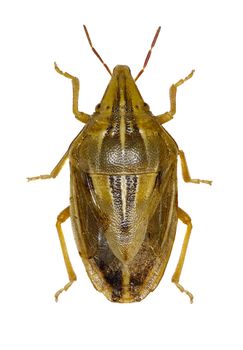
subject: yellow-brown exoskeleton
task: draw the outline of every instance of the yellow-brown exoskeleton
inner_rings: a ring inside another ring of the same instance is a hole
[[[185,78],[170,87],[170,111],[160,115],[154,116],[140,94],[135,82],[145,69],[158,36],[160,27],[157,31],[145,60],[143,68],[134,80],[128,67],[121,65],[116,66],[112,73],[94,48],[85,25],[85,32],[92,49],[110,74],[111,79],[101,101],[97,106],[93,114],[89,115],[78,110],[79,79],[67,73],[63,73],[55,63],[55,71],[71,80],[73,88],[73,112],[76,118],[87,124],[74,140],[65,154],[50,174],[30,178],[28,180],[55,178],[68,158],[70,165],[70,205],[58,215],[56,225],[69,278],[69,282],[55,294],[56,300],[61,292],[68,289],[76,279],[69,257],[61,225],[70,217],[78,250],[93,285],[111,301],[122,302],[140,301],[156,288],[162,277],[169,259],[175,238],[177,223],[179,218],[187,227],[186,232],[178,263],[172,279],[178,288],[193,300],[192,294],[183,288],[179,282],[192,227],[191,219],[188,214],[178,207],[177,194],[177,157],[181,159],[183,179],[187,182],[212,184],[207,180],[191,179],[184,154],[162,125],[174,117],[176,110],[176,93],[179,86],[192,77],[194,70]]]

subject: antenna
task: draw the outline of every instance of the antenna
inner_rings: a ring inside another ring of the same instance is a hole
[[[151,56],[152,50],[155,45],[161,29],[161,27],[159,26],[156,32],[151,45],[150,50],[149,50],[145,59],[143,67],[138,74],[135,79],[135,81],[141,76],[145,69]]]
[[[106,64],[102,59],[101,57],[93,46],[92,42],[89,35],[88,31],[85,25],[83,25],[84,30],[88,41],[91,48],[94,53],[98,58],[104,66],[110,75],[112,75],[112,74],[109,68]]]

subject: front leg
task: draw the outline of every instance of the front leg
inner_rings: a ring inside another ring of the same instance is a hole
[[[58,64],[54,63],[55,70],[60,74],[67,78],[72,80],[73,94],[73,107],[72,109],[75,116],[78,120],[84,123],[85,123],[89,120],[90,116],[90,115],[83,112],[80,112],[78,109],[79,88],[80,84],[79,83],[79,79],[66,72],[61,71],[57,65]]]
[[[173,84],[170,88],[170,111],[167,112],[156,117],[160,124],[161,124],[165,123],[172,119],[176,112],[176,99],[177,87],[181,85],[193,76],[194,72],[194,70],[192,70],[192,72],[185,78],[180,80],[175,84]]]

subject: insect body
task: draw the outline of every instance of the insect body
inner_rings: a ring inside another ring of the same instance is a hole
[[[177,156],[181,157],[183,178],[188,182],[212,184],[207,180],[191,179],[183,152],[179,150],[174,140],[161,125],[172,118],[176,110],[175,102],[177,87],[192,76],[193,72],[183,80],[172,86],[170,91],[171,101],[171,111],[155,117],[150,111],[148,105],[144,102],[128,67],[119,65],[115,67],[112,73],[94,49],[85,26],[85,31],[91,47],[111,75],[111,80],[100,103],[92,116],[78,111],[78,102],[79,82],[77,78],[63,72],[55,65],[57,72],[72,80],[73,88],[73,112],[78,119],[87,124],[71,144],[67,152],[49,175],[43,175],[28,179],[49,178],[56,177],[68,157],[70,164],[70,206],[63,210],[57,219],[57,229],[70,282],[56,293],[56,299],[63,290],[67,290],[76,279],[68,254],[61,225],[67,218],[71,218],[76,244],[88,274],[95,288],[103,293],[109,300],[119,302],[129,302],[140,301],[156,288],[163,275],[170,256],[175,237],[178,218],[187,225],[187,229],[180,257],[172,280],[182,292],[188,294],[192,303],[193,296],[179,284],[180,276],[192,227],[190,216],[177,206]],[[142,70],[138,74],[137,78],[143,73],[159,33],[159,28],[156,33]]]

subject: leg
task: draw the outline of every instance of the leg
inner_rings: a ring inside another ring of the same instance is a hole
[[[185,78],[180,80],[175,84],[173,84],[170,88],[170,111],[167,112],[163,114],[157,116],[159,123],[161,123],[162,124],[167,122],[172,119],[176,112],[176,99],[177,87],[181,85],[193,76],[194,72],[194,70],[192,70],[192,72]]]
[[[89,119],[90,116],[87,114],[79,111],[78,108],[79,87],[79,80],[78,78],[73,76],[68,73],[64,72],[60,70],[56,63],[54,63],[55,69],[57,72],[67,78],[72,80],[73,94],[73,112],[76,118],[80,121],[84,123],[86,123]]]
[[[184,181],[186,182],[197,183],[195,184],[203,183],[211,185],[212,183],[212,181],[208,180],[192,179],[190,175],[188,167],[185,156],[184,152],[181,150],[179,150],[179,155],[181,160],[182,174]]]
[[[57,302],[59,296],[63,291],[67,291],[72,284],[77,278],[72,266],[68,253],[66,244],[61,226],[61,224],[65,222],[70,216],[69,207],[67,207],[58,215],[56,225],[61,246],[63,256],[65,264],[69,279],[69,282],[62,288],[55,293],[55,299]]]
[[[34,177],[28,177],[27,180],[30,181],[40,179],[46,179],[55,178],[59,173],[64,165],[64,164],[68,157],[68,154],[69,150],[68,150],[61,159],[51,172],[50,174],[36,176]]]
[[[172,277],[172,281],[177,287],[180,291],[185,293],[189,296],[191,304],[192,302],[193,304],[193,296],[189,291],[185,290],[183,286],[179,283],[180,277],[182,270],[186,254],[189,241],[191,233],[192,227],[191,219],[189,215],[185,212],[182,209],[178,208],[178,217],[183,223],[187,225],[187,228],[182,247],[178,263],[175,271]]]

